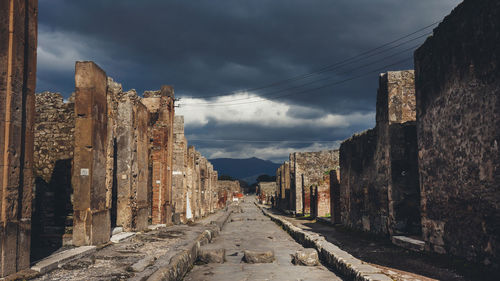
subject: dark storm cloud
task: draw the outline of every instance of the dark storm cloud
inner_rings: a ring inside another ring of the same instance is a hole
[[[456,0],[356,0],[329,1],[325,0],[255,0],[251,1],[235,0],[175,1],[153,0],[88,0],[84,1],[64,0],[39,0],[40,35],[39,40],[38,91],[46,90],[59,91],[68,96],[74,89],[74,60],[94,60],[127,89],[134,88],[140,91],[158,88],[163,84],[171,84],[175,86],[177,96],[207,96],[260,86],[308,72],[355,55],[406,34],[443,18],[460,1]],[[333,72],[273,88],[251,92],[261,96],[275,96],[285,93],[297,93],[276,100],[291,105],[288,118],[315,119],[327,114],[369,113],[374,111],[378,75],[374,73],[352,81],[315,91],[306,91],[316,87],[355,76],[411,56],[411,50],[358,70],[367,60],[349,64]],[[310,132],[313,139],[323,139],[331,137],[346,138],[353,130],[361,129],[350,126],[341,136],[328,135],[322,130]],[[269,132],[267,127],[254,125],[251,129],[260,138],[273,138],[275,129]],[[412,61],[379,70],[381,71],[412,68]],[[280,130],[280,136],[295,137],[295,127]],[[301,84],[330,77],[330,80],[299,87]],[[243,134],[250,129],[237,127],[232,129]],[[390,52],[374,57],[371,62],[391,54]],[[408,48],[425,39],[398,48]],[[211,119],[209,124],[217,127],[217,121]],[[292,106],[302,106],[298,110]]]

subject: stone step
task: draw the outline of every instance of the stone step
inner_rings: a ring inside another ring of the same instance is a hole
[[[82,257],[95,252],[96,250],[96,246],[83,246],[56,253],[38,262],[30,268],[33,270],[39,272],[43,274],[52,270],[58,268],[71,261]]]
[[[410,250],[418,252],[423,252],[425,248],[425,243],[424,241],[404,236],[393,236],[392,235],[391,240],[393,244],[404,248]]]

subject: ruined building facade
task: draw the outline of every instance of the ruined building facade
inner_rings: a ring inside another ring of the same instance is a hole
[[[290,208],[298,214],[310,214],[310,191],[312,186],[317,184],[322,181],[324,176],[328,174],[332,169],[336,169],[339,164],[339,154],[338,150],[327,150],[329,151],[309,152],[297,152],[290,154],[289,163],[289,172],[285,172],[285,176],[289,173],[290,182],[290,197],[294,199]],[[285,180],[285,187],[287,182],[286,180]],[[285,164],[285,171],[287,165]]]
[[[1,244],[2,261],[1,276],[6,276],[27,268],[31,262],[45,257],[63,245],[101,245],[109,242],[113,228],[120,227],[125,231],[143,231],[151,224],[187,223],[212,213],[227,203],[219,201],[227,191],[219,189],[216,172],[211,164],[192,147],[187,148],[182,116],[175,117],[173,88],[165,85],[161,90],[148,92],[140,98],[134,90],[126,91],[93,62],[77,62],[75,69],[75,93],[66,101],[60,94],[47,92],[35,95],[27,84],[19,89],[11,87],[1,88],[10,99],[2,103],[2,113],[8,113],[10,119],[3,123],[2,134],[9,133],[9,138],[1,138],[5,143],[4,157],[9,163],[3,167],[9,178],[4,177],[3,194],[13,206],[3,208]],[[20,81],[32,83],[30,69],[19,66]],[[17,77],[12,75],[8,78],[2,76],[2,83],[24,84],[11,80]],[[14,102],[16,98],[14,110],[6,110]],[[14,5],[11,10],[22,9]]]
[[[461,4],[434,30],[434,34],[415,52],[418,154],[422,203],[422,230],[427,249],[441,253],[447,253],[483,263],[500,265],[499,257],[500,233],[500,156],[499,150],[500,132],[500,3],[494,0],[474,1],[465,1]]]

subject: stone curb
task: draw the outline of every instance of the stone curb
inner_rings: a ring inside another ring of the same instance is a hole
[[[392,281],[393,279],[387,275],[383,274],[381,270],[354,257],[347,252],[342,250],[337,246],[325,240],[324,237],[316,233],[305,231],[289,222],[274,215],[265,210],[256,204],[265,215],[269,217],[286,231],[299,243],[306,247],[314,248],[318,251],[320,258],[327,266],[331,267],[350,280],[361,281]]]
[[[156,281],[173,281],[182,280],[186,274],[193,266],[198,257],[200,251],[200,247],[211,242],[220,232],[229,219],[229,218],[233,211],[230,207],[224,215],[213,221],[211,221],[207,227],[193,242],[189,243],[185,249],[171,257],[167,265],[161,267],[150,276],[148,278],[144,278],[141,280]]]

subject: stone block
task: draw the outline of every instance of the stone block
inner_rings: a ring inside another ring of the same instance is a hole
[[[320,264],[317,250],[312,248],[311,248],[306,249],[297,251],[296,252],[292,257],[292,263],[296,265],[309,266],[316,266]]]
[[[255,251],[245,250],[244,252],[244,256],[243,258],[244,262],[252,264],[259,263],[270,263],[274,262],[275,258],[274,256],[274,252],[270,250],[268,251]]]
[[[201,263],[207,264],[212,263],[224,263],[225,261],[225,256],[226,250],[222,248],[214,249],[215,248],[205,247],[201,247],[199,251],[198,257],[198,261]]]

